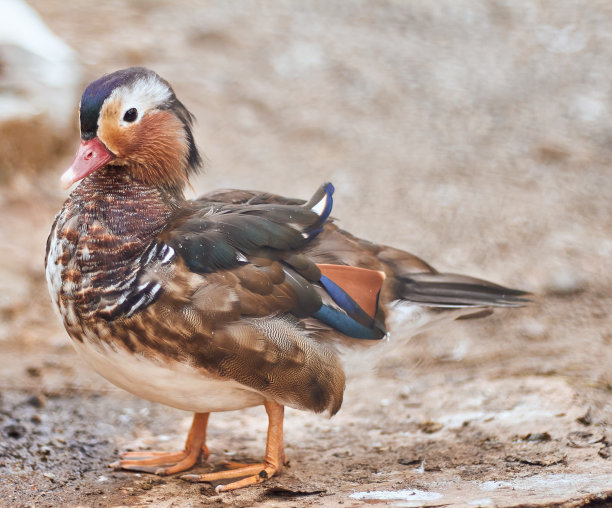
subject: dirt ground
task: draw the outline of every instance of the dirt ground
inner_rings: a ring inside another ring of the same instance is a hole
[[[466,273],[534,292],[533,303],[524,309],[503,311],[483,320],[466,321],[410,339],[396,329],[382,359],[349,383],[342,411],[331,419],[288,409],[285,430],[289,468],[264,485],[218,496],[209,485],[107,469],[120,449],[180,449],[191,419],[188,414],[140,400],[113,387],[81,364],[51,309],[43,274],[44,244],[53,218],[66,196],[57,182],[78,143],[76,129],[65,153],[33,172],[22,172],[0,187],[0,506],[366,506],[590,506],[612,504],[612,318],[612,120],[612,7],[608,1],[579,1],[296,2],[101,2],[32,0],[33,5],[53,31],[80,53],[85,82],[123,66],[145,65],[165,76],[198,119],[196,138],[207,159],[206,173],[195,181],[193,194],[221,187],[259,189],[305,198],[327,179],[336,185],[334,216],[354,234],[411,251],[443,271]],[[263,408],[211,415],[209,435],[210,461],[197,469],[204,472],[226,458],[256,460],[263,455],[266,421]]]

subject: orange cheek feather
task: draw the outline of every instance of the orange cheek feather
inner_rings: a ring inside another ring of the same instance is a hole
[[[119,104],[111,103],[105,108],[100,121],[98,131],[99,138],[108,148],[131,167],[132,174],[139,180],[153,184],[178,184],[187,179],[184,169],[187,161],[187,143],[183,124],[171,111],[159,111],[146,114],[138,124],[123,126],[119,126]]]

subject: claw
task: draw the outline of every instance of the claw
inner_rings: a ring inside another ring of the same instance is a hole
[[[121,470],[125,470],[130,471],[148,473],[153,474],[157,474],[159,468],[155,466],[151,466],[141,465],[122,464],[120,467]]]
[[[195,483],[200,481],[200,476],[202,475],[194,474],[185,474],[187,475],[182,475],[181,474],[180,479],[191,482]]]

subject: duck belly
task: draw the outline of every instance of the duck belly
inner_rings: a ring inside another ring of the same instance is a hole
[[[86,340],[82,342],[72,341],[77,352],[87,365],[116,386],[145,399],[167,405],[178,409],[200,413],[230,411],[262,404],[266,400],[263,395],[235,381],[216,378],[188,364],[165,358],[158,360],[151,357],[106,345],[90,344]]]

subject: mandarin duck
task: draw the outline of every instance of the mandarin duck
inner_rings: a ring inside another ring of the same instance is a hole
[[[264,405],[269,419],[264,461],[256,464],[231,464],[229,469],[200,475],[183,475],[186,480],[209,482],[232,479],[232,483],[216,486],[219,492],[259,483],[281,472],[284,464],[283,433],[284,406],[334,415],[341,407],[345,382],[345,355],[352,351],[365,356],[387,336],[392,318],[400,315],[397,326],[413,335],[428,322],[484,315],[494,307],[516,307],[524,304],[523,292],[467,276],[439,272],[414,255],[360,239],[339,228],[330,217],[334,188],[330,182],[322,185],[308,202],[260,192],[233,190],[212,192],[192,201],[184,198],[183,188],[202,163],[192,132],[192,115],[178,99],[169,83],[146,68],[129,68],[105,75],[86,87],[79,106],[81,142],[72,164],[60,179],[65,189],[80,181],[56,216],[46,246],[46,276],[52,302],[76,349],[84,362],[112,383],[143,398],[195,413],[184,450],[177,452],[125,452],[112,467],[167,475],[185,471],[207,456],[206,433],[209,413]]]

